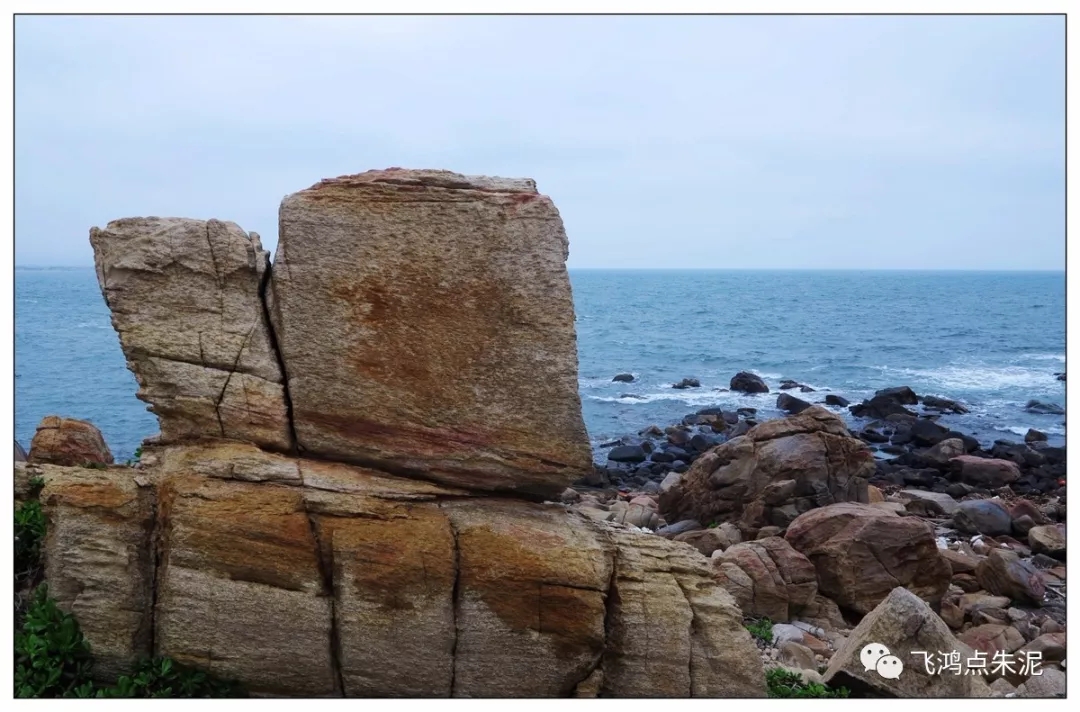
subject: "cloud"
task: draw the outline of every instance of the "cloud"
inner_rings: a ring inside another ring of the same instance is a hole
[[[127,214],[161,214],[232,219],[276,244],[276,211],[281,197],[325,177],[393,165],[448,168],[462,172],[534,177],[559,206],[570,234],[572,266],[860,267],[1052,268],[1064,266],[1064,19],[1050,16],[920,17],[66,17],[20,16],[16,23],[16,264],[90,264],[87,228]]]

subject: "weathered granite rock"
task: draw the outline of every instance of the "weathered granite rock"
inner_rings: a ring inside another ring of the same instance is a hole
[[[992,536],[1009,534],[1012,529],[1012,522],[1008,511],[1003,503],[997,500],[968,500],[958,503],[953,513],[952,520],[954,525],[958,530],[971,534],[984,534]]]
[[[987,623],[969,629],[958,636],[960,640],[973,649],[986,653],[989,659],[993,659],[997,652],[1012,653],[1022,647],[1025,642],[1023,637],[1012,625]]]
[[[968,484],[993,490],[1014,482],[1020,478],[1021,473],[1016,463],[1008,460],[976,457],[972,455],[961,455],[950,460],[953,469],[961,481]]]
[[[609,532],[616,546],[615,573],[610,594],[607,647],[601,662],[604,673],[601,695],[635,697],[764,697],[764,670],[751,637],[742,625],[741,613],[731,596],[712,580],[705,559],[686,544],[670,543],[657,536],[613,527]]]
[[[717,551],[723,552],[742,539],[732,537],[729,530],[722,530],[718,527],[686,532],[674,536],[672,541],[684,542],[694,547],[704,556],[710,557]]]
[[[282,200],[272,288],[272,314],[288,377],[296,432],[301,451],[326,458],[373,464],[455,486],[553,496],[591,468],[591,455],[581,414],[573,306],[565,262],[569,245],[559,214],[549,198],[538,193],[533,181],[461,176],[450,172],[391,169],[326,180]]]
[[[88,464],[107,465],[113,463],[113,457],[98,428],[87,421],[50,415],[45,417],[38,426],[31,443],[30,453],[26,460],[32,463],[50,463],[59,465],[76,466]]]
[[[980,584],[989,592],[1006,597],[1015,601],[1037,606],[1041,606],[1045,590],[1045,581],[1039,571],[1015,552],[1002,549],[992,549],[976,568],[976,575]]]
[[[1067,541],[1065,524],[1034,526],[1026,534],[1033,553],[1038,553],[1065,560]]]
[[[120,219],[90,231],[98,280],[131,371],[140,384],[139,396],[159,418],[162,441],[171,442],[207,436],[247,440],[271,449],[286,450],[292,445],[281,369],[273,345],[261,294],[269,267],[268,253],[263,250],[258,236],[230,222],[153,217]]]
[[[948,587],[952,572],[949,564],[940,554],[931,525],[915,517],[899,517],[895,513],[870,505],[847,502],[812,510],[798,517],[787,530],[785,538],[797,550],[809,558],[817,570],[818,586],[822,593],[836,601],[840,606],[862,614],[869,613],[897,586],[903,586],[933,605],[937,605]]]
[[[1027,698],[1044,698],[1065,697],[1067,689],[1066,675],[1063,671],[1048,667],[1042,670],[1041,674],[1032,676],[1019,686],[1017,696]]]
[[[46,535],[42,548],[49,593],[61,608],[75,616],[93,652],[96,676],[107,680],[128,671],[143,657],[149,655],[152,636],[153,547],[151,543],[153,492],[138,487],[129,470],[118,468],[106,470],[44,466],[36,474],[46,482],[39,496],[47,516]]]
[[[765,422],[752,428],[746,435],[734,438],[714,448],[697,459],[688,471],[659,496],[660,513],[670,522],[690,517],[702,522],[737,520],[741,530],[752,533],[768,525],[785,526],[801,512],[836,502],[868,500],[866,478],[874,472],[874,461],[871,453],[862,442],[850,435],[841,419],[821,406],[814,406],[797,415]]]
[[[46,485],[42,495],[50,525],[46,554],[47,577],[62,604],[76,612],[94,649],[106,652],[102,676],[125,671],[143,654],[165,655],[240,682],[256,695],[396,697],[614,695],[764,696],[762,666],[733,599],[712,578],[707,560],[689,546],[617,525],[596,524],[560,505],[471,495],[466,491],[349,465],[275,455],[243,443],[218,440],[192,445],[147,448],[140,469],[117,468],[101,471],[43,465]]]
[[[774,537],[736,544],[711,560],[715,577],[727,591],[733,595],[745,615],[764,616],[776,622],[786,622],[797,616],[810,602],[817,593],[816,571],[810,560],[792,548],[782,537]]]
[[[899,491],[898,496],[904,499],[915,500],[932,503],[941,514],[951,516],[957,510],[958,502],[946,493],[942,493],[920,490],[911,489]]]
[[[923,657],[915,651],[927,652],[935,664],[938,651],[946,652],[957,651],[965,661],[973,655],[973,651],[953,636],[948,627],[921,598],[902,587],[897,587],[872,611],[866,615],[831,659],[824,678],[828,685],[846,687],[857,693],[873,696],[913,698],[940,697],[988,697],[990,692],[985,680],[977,674],[928,674]],[[871,642],[882,645],[903,664],[903,671],[897,679],[886,679],[874,669],[867,670],[860,657],[862,649]]]
[[[958,438],[947,438],[926,450],[922,453],[922,457],[934,463],[945,467],[951,459],[965,455],[965,449],[964,442]]]

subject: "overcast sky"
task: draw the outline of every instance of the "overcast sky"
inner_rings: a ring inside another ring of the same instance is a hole
[[[212,17],[98,17],[17,17],[16,27],[16,265],[91,265],[88,229],[122,216],[161,215],[234,220],[275,248],[279,200],[323,178],[392,166],[448,169],[464,173],[534,178],[560,209],[570,238],[570,267],[1064,269],[1065,152],[1064,17]]]

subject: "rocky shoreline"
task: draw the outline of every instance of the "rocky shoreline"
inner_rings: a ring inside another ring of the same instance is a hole
[[[772,669],[864,696],[915,697],[1059,696],[1065,692],[1065,451],[1037,439],[988,447],[908,408],[962,409],[962,404],[890,388],[859,404],[811,404],[791,394],[808,388],[791,381],[777,400],[788,416],[760,421],[757,409],[706,409],[609,445],[609,464],[592,467],[578,389],[573,309],[565,263],[569,244],[557,211],[532,182],[390,168],[328,180],[284,199],[274,264],[255,235],[230,222],[130,217],[90,231],[99,281],[128,363],[161,427],[136,462],[118,466],[93,424],[51,415],[41,423],[24,461],[15,462],[15,501],[37,500],[48,523],[40,546],[44,579],[59,608],[75,616],[94,655],[93,675],[108,678],[131,671],[140,659],[161,655],[237,682],[254,695],[312,697],[765,697]],[[965,657],[1019,656],[1025,670],[943,675],[915,661],[925,651]],[[864,664],[869,644],[888,649],[903,675]],[[772,398],[761,378],[742,371],[731,388]],[[847,406],[867,423],[854,433],[833,409]],[[691,377],[673,387],[700,388]]]
[[[1049,446],[1034,430],[1021,442],[998,440],[986,448],[975,437],[938,424],[939,413],[966,411],[964,404],[936,396],[920,396],[906,386],[885,389],[856,405],[828,395],[824,404],[810,404],[783,391],[813,391],[794,381],[785,381],[776,403],[789,416],[759,421],[754,408],[703,408],[666,427],[650,425],[636,434],[610,443],[609,458],[563,494],[563,500],[599,521],[623,522],[693,546],[710,559],[716,578],[737,598],[749,622],[763,617],[774,623],[769,639],[757,639],[764,666],[805,671],[806,679],[846,683],[869,693],[882,694],[880,680],[843,670],[853,639],[862,644],[872,640],[856,634],[889,603],[902,608],[911,604],[887,594],[898,584],[932,607],[915,615],[942,624],[940,634],[989,657],[1036,655],[1050,666],[1046,676],[990,675],[988,695],[1037,696],[1063,692],[1066,609],[1065,526],[1066,448]],[[734,376],[732,388],[766,394],[769,388],[751,373]],[[852,432],[838,415],[847,409],[861,426]],[[972,696],[972,689],[952,688],[955,695]],[[930,412],[921,415],[910,408],[918,405]]]

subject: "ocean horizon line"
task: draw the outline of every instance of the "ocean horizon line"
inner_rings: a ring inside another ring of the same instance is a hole
[[[586,267],[568,266],[567,270],[571,272],[583,272],[587,271],[602,272],[791,272],[826,273],[883,272],[954,274],[1065,274],[1068,270],[1064,268],[1053,269],[963,268],[893,268],[871,267],[833,267],[829,268],[813,267],[598,267],[590,266]],[[95,265],[79,264],[75,265],[15,264],[13,269],[40,270],[93,270]]]

